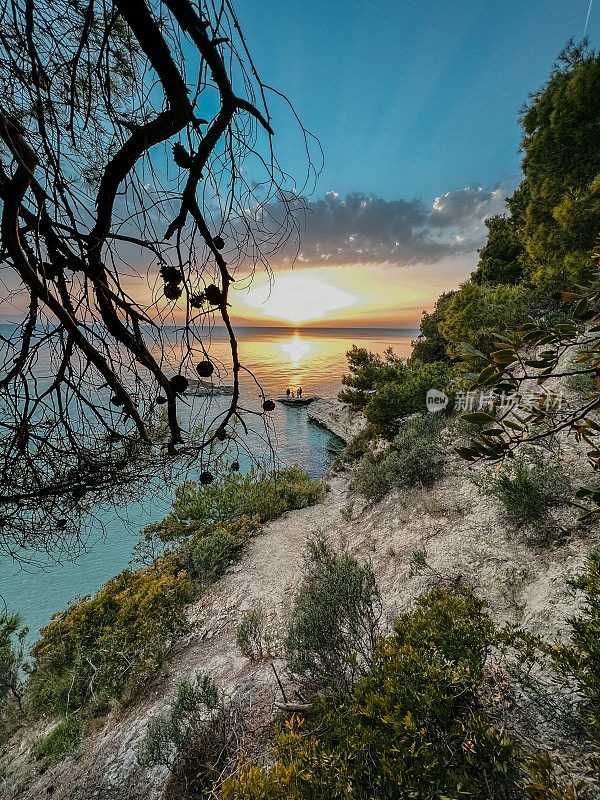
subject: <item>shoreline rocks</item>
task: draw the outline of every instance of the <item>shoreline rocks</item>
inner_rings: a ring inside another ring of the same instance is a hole
[[[307,413],[310,421],[327,429],[347,444],[367,427],[368,423],[365,417],[359,412],[354,411],[335,398],[325,398],[314,401],[308,408]]]

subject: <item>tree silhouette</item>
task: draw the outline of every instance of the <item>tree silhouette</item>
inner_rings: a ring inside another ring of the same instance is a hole
[[[195,462],[210,476],[210,462],[228,446],[236,455],[243,446],[244,410],[240,405],[240,359],[227,301],[237,268],[268,267],[268,257],[299,229],[302,193],[315,172],[310,153],[311,137],[302,127],[308,165],[305,185],[297,186],[274,157],[268,96],[286,100],[260,80],[231,3],[193,3],[189,0],[54,0],[9,0],[0,19],[0,140],[1,260],[5,307],[23,311],[22,323],[5,331],[0,339],[0,546],[18,556],[24,549],[73,547],[80,539],[84,514],[108,499],[130,498],[183,458]],[[209,379],[220,367],[211,356],[210,333],[215,320],[226,326],[234,389],[226,410],[204,422],[202,435],[190,438],[177,417],[190,372]]]

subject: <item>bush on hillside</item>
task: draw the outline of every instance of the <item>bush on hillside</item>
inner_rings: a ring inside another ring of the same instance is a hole
[[[368,428],[355,436],[341,451],[334,460],[332,466],[334,470],[342,470],[354,464],[362,458],[369,450],[374,436],[373,431]]]
[[[45,737],[34,743],[33,752],[36,757],[55,763],[74,753],[79,749],[83,736],[80,719],[75,716],[64,717]]]
[[[481,491],[494,496],[500,500],[510,517],[525,524],[547,519],[549,507],[556,505],[565,499],[568,485],[567,478],[549,453],[531,447],[520,451],[513,459],[507,459],[499,470],[475,480]]]
[[[145,532],[147,537],[157,537],[164,542],[186,537],[198,530],[217,523],[234,523],[242,517],[255,519],[260,524],[276,518],[288,510],[305,507],[318,501],[324,490],[323,483],[313,480],[297,466],[281,468],[277,473],[270,473],[254,467],[246,473],[232,472],[224,469],[217,473],[212,483],[206,485],[188,482],[177,488],[172,512],[160,523],[148,527]]]
[[[259,604],[255,604],[244,613],[240,622],[236,627],[236,643],[241,652],[247,657],[251,659],[257,659],[262,657],[269,647],[269,636],[266,630],[266,614],[263,607]]]
[[[28,631],[21,623],[21,617],[17,614],[10,615],[5,611],[0,614],[0,710],[7,701],[16,700],[19,705],[21,701],[21,683],[20,672],[23,662],[23,643]]]
[[[347,698],[320,702],[312,715],[314,731],[304,730],[306,724],[294,717],[275,740],[275,760],[268,767],[246,762],[225,782],[222,795],[227,800],[281,800],[290,798],[316,800],[326,797],[352,797],[358,800],[401,800],[405,798],[514,798],[519,769],[518,752],[509,739],[498,732],[478,708],[477,688],[484,682],[483,664],[494,640],[494,628],[485,611],[484,603],[466,591],[453,595],[438,590],[418,600],[414,611],[399,618],[393,634],[378,645],[371,671],[355,684]]]
[[[442,421],[432,414],[412,416],[404,421],[387,451],[380,454],[367,453],[360,463],[353,478],[352,487],[371,502],[379,500],[395,487],[409,488],[417,486],[429,487],[442,476],[444,461],[444,453],[439,440]]]
[[[391,439],[399,429],[402,417],[425,410],[427,390],[434,388],[443,391],[447,390],[456,375],[456,369],[448,363],[443,362],[425,363],[416,359],[403,360],[395,356],[391,350],[387,351],[383,359],[363,349],[355,347],[347,353],[351,374],[344,377],[343,382],[347,388],[338,394],[340,401],[362,411],[372,427],[374,433],[379,433]]]
[[[183,612],[192,595],[192,586],[185,573],[175,571],[169,559],[159,559],[153,566],[135,571],[127,569],[107,582],[93,597],[88,595],[70,604],[66,610],[54,615],[50,624],[42,629],[40,639],[31,647],[32,665],[26,688],[27,700],[35,712],[42,715],[59,713],[66,715],[85,710],[95,713],[105,713],[111,700],[122,698],[155,677],[157,670],[174,640],[189,628]]]
[[[231,560],[237,555],[248,539],[237,532],[232,532],[225,526],[214,526],[216,530],[199,537],[194,537],[194,542],[191,547],[191,559],[195,573],[202,583],[212,583],[224,573]]]
[[[320,691],[349,692],[355,681],[371,667],[373,649],[379,635],[379,621],[382,613],[380,596],[371,565],[367,563],[361,565],[346,552],[335,552],[322,534],[308,541],[304,567],[303,581],[294,599],[285,640],[289,671],[312,689]]]
[[[589,739],[597,755],[592,764],[593,771],[600,780],[600,548],[595,548],[588,556],[585,571],[570,583],[583,593],[583,601],[579,614],[569,619],[570,633],[570,642],[556,645],[552,653],[554,662],[562,678],[575,684],[581,701],[580,710],[585,722]]]
[[[212,791],[237,762],[240,738],[244,730],[243,714],[239,704],[227,703],[213,680],[206,674],[199,673],[191,680],[180,681],[166,713],[153,719],[149,725],[147,734],[137,752],[138,763],[144,767],[166,767],[172,775],[165,796],[189,799],[213,796]]]

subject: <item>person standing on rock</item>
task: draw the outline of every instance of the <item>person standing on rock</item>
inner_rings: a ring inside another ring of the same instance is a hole
[[[287,388],[286,391],[286,395],[289,399],[290,395],[290,388]]]
[[[302,396],[302,389],[303,388],[299,387],[297,393],[297,395],[300,399]]]

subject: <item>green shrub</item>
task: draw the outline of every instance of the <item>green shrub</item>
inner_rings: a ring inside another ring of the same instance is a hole
[[[509,515],[521,523],[531,523],[547,517],[549,507],[560,502],[566,495],[567,480],[557,464],[550,462],[550,454],[543,455],[540,451],[533,448],[526,448],[518,453],[514,458],[506,460],[499,471],[475,481],[483,492],[495,496],[501,501]]]
[[[579,695],[582,699],[581,710],[585,719],[589,738],[598,756],[593,764],[596,774],[600,779],[600,548],[596,548],[589,554],[585,571],[571,584],[583,592],[583,603],[579,614],[569,619],[570,643],[556,645],[553,654],[554,661],[561,675],[576,685]]]
[[[303,581],[294,599],[285,640],[289,671],[315,690],[331,690],[335,692],[348,692],[354,683],[371,665],[373,649],[379,634],[379,622],[381,615],[381,600],[370,563],[361,565],[346,552],[335,552],[322,534],[307,542]]]
[[[34,755],[40,758],[44,758],[51,762],[57,762],[69,755],[74,753],[78,750],[83,737],[79,718],[70,716],[63,719],[42,739],[37,742],[33,748]]]
[[[165,766],[172,772],[176,761],[184,751],[195,747],[201,734],[207,726],[207,720],[219,708],[220,700],[218,688],[208,675],[200,673],[195,676],[193,681],[183,680],[179,682],[175,695],[170,701],[168,713],[153,719],[148,726],[148,732],[137,753],[138,762],[145,767]]]
[[[438,590],[418,600],[414,611],[399,618],[393,634],[377,646],[372,671],[356,683],[349,697],[320,702],[313,713],[315,733],[305,732],[302,721],[294,718],[276,738],[275,759],[268,767],[247,762],[223,785],[223,797],[229,800],[317,799],[350,797],[360,800],[390,800],[460,798],[513,799],[519,770],[517,749],[491,725],[478,708],[477,689],[483,682],[483,664],[494,639],[494,629],[481,602],[468,591],[453,596]]]
[[[201,581],[208,583],[213,582],[224,573],[230,561],[241,546],[240,539],[226,530],[218,530],[201,538],[193,548],[191,555],[194,567]]]
[[[205,674],[197,674],[193,680],[182,680],[169,704],[167,713],[152,720],[149,725],[148,732],[137,753],[138,763],[144,767],[166,767],[172,774],[164,796],[182,798],[206,797],[235,763],[238,757],[237,748],[240,735],[244,729],[242,710],[237,704],[225,704],[224,697],[210,677]]]
[[[403,417],[426,410],[426,392],[432,388],[447,392],[456,374],[456,367],[444,362],[423,363],[412,359],[407,364],[400,382],[391,382],[379,385],[364,409],[365,416],[375,429],[387,438],[392,439],[400,430]]]
[[[27,700],[35,712],[45,715],[54,713],[67,714],[86,709],[94,713],[106,712],[111,699],[121,698],[152,679],[174,640],[189,627],[183,612],[192,595],[192,587],[185,573],[174,571],[173,563],[166,559],[159,559],[153,566],[135,571],[127,569],[107,582],[93,597],[85,596],[73,603],[64,611],[55,615],[31,650],[33,661],[26,689]]]
[[[380,500],[392,487],[399,487],[430,486],[443,475],[444,453],[439,443],[439,435],[441,428],[441,421],[432,414],[412,416],[403,422],[389,449],[381,454],[368,453],[362,460],[354,475],[352,486],[370,501]]]
[[[243,654],[249,658],[254,659],[262,657],[268,644],[265,628],[266,616],[264,609],[259,605],[255,605],[243,614],[242,619],[236,628],[236,644]]]
[[[16,614],[10,615],[5,611],[0,614],[0,710],[7,699],[15,699],[20,705],[20,679],[19,675],[23,660],[23,642],[29,630],[22,627],[20,615]]]
[[[332,466],[336,470],[342,470],[358,461],[369,451],[371,443],[374,437],[373,431],[369,428],[367,428],[352,439],[341,451],[334,460]]]
[[[321,482],[313,480],[297,466],[284,468],[273,474],[254,468],[244,474],[221,471],[212,483],[205,485],[189,482],[178,488],[172,512],[164,522],[167,533],[181,535],[191,526],[196,529],[220,522],[234,522],[242,517],[255,518],[260,524],[274,519],[287,510],[301,508],[316,502],[323,494],[324,488]]]

